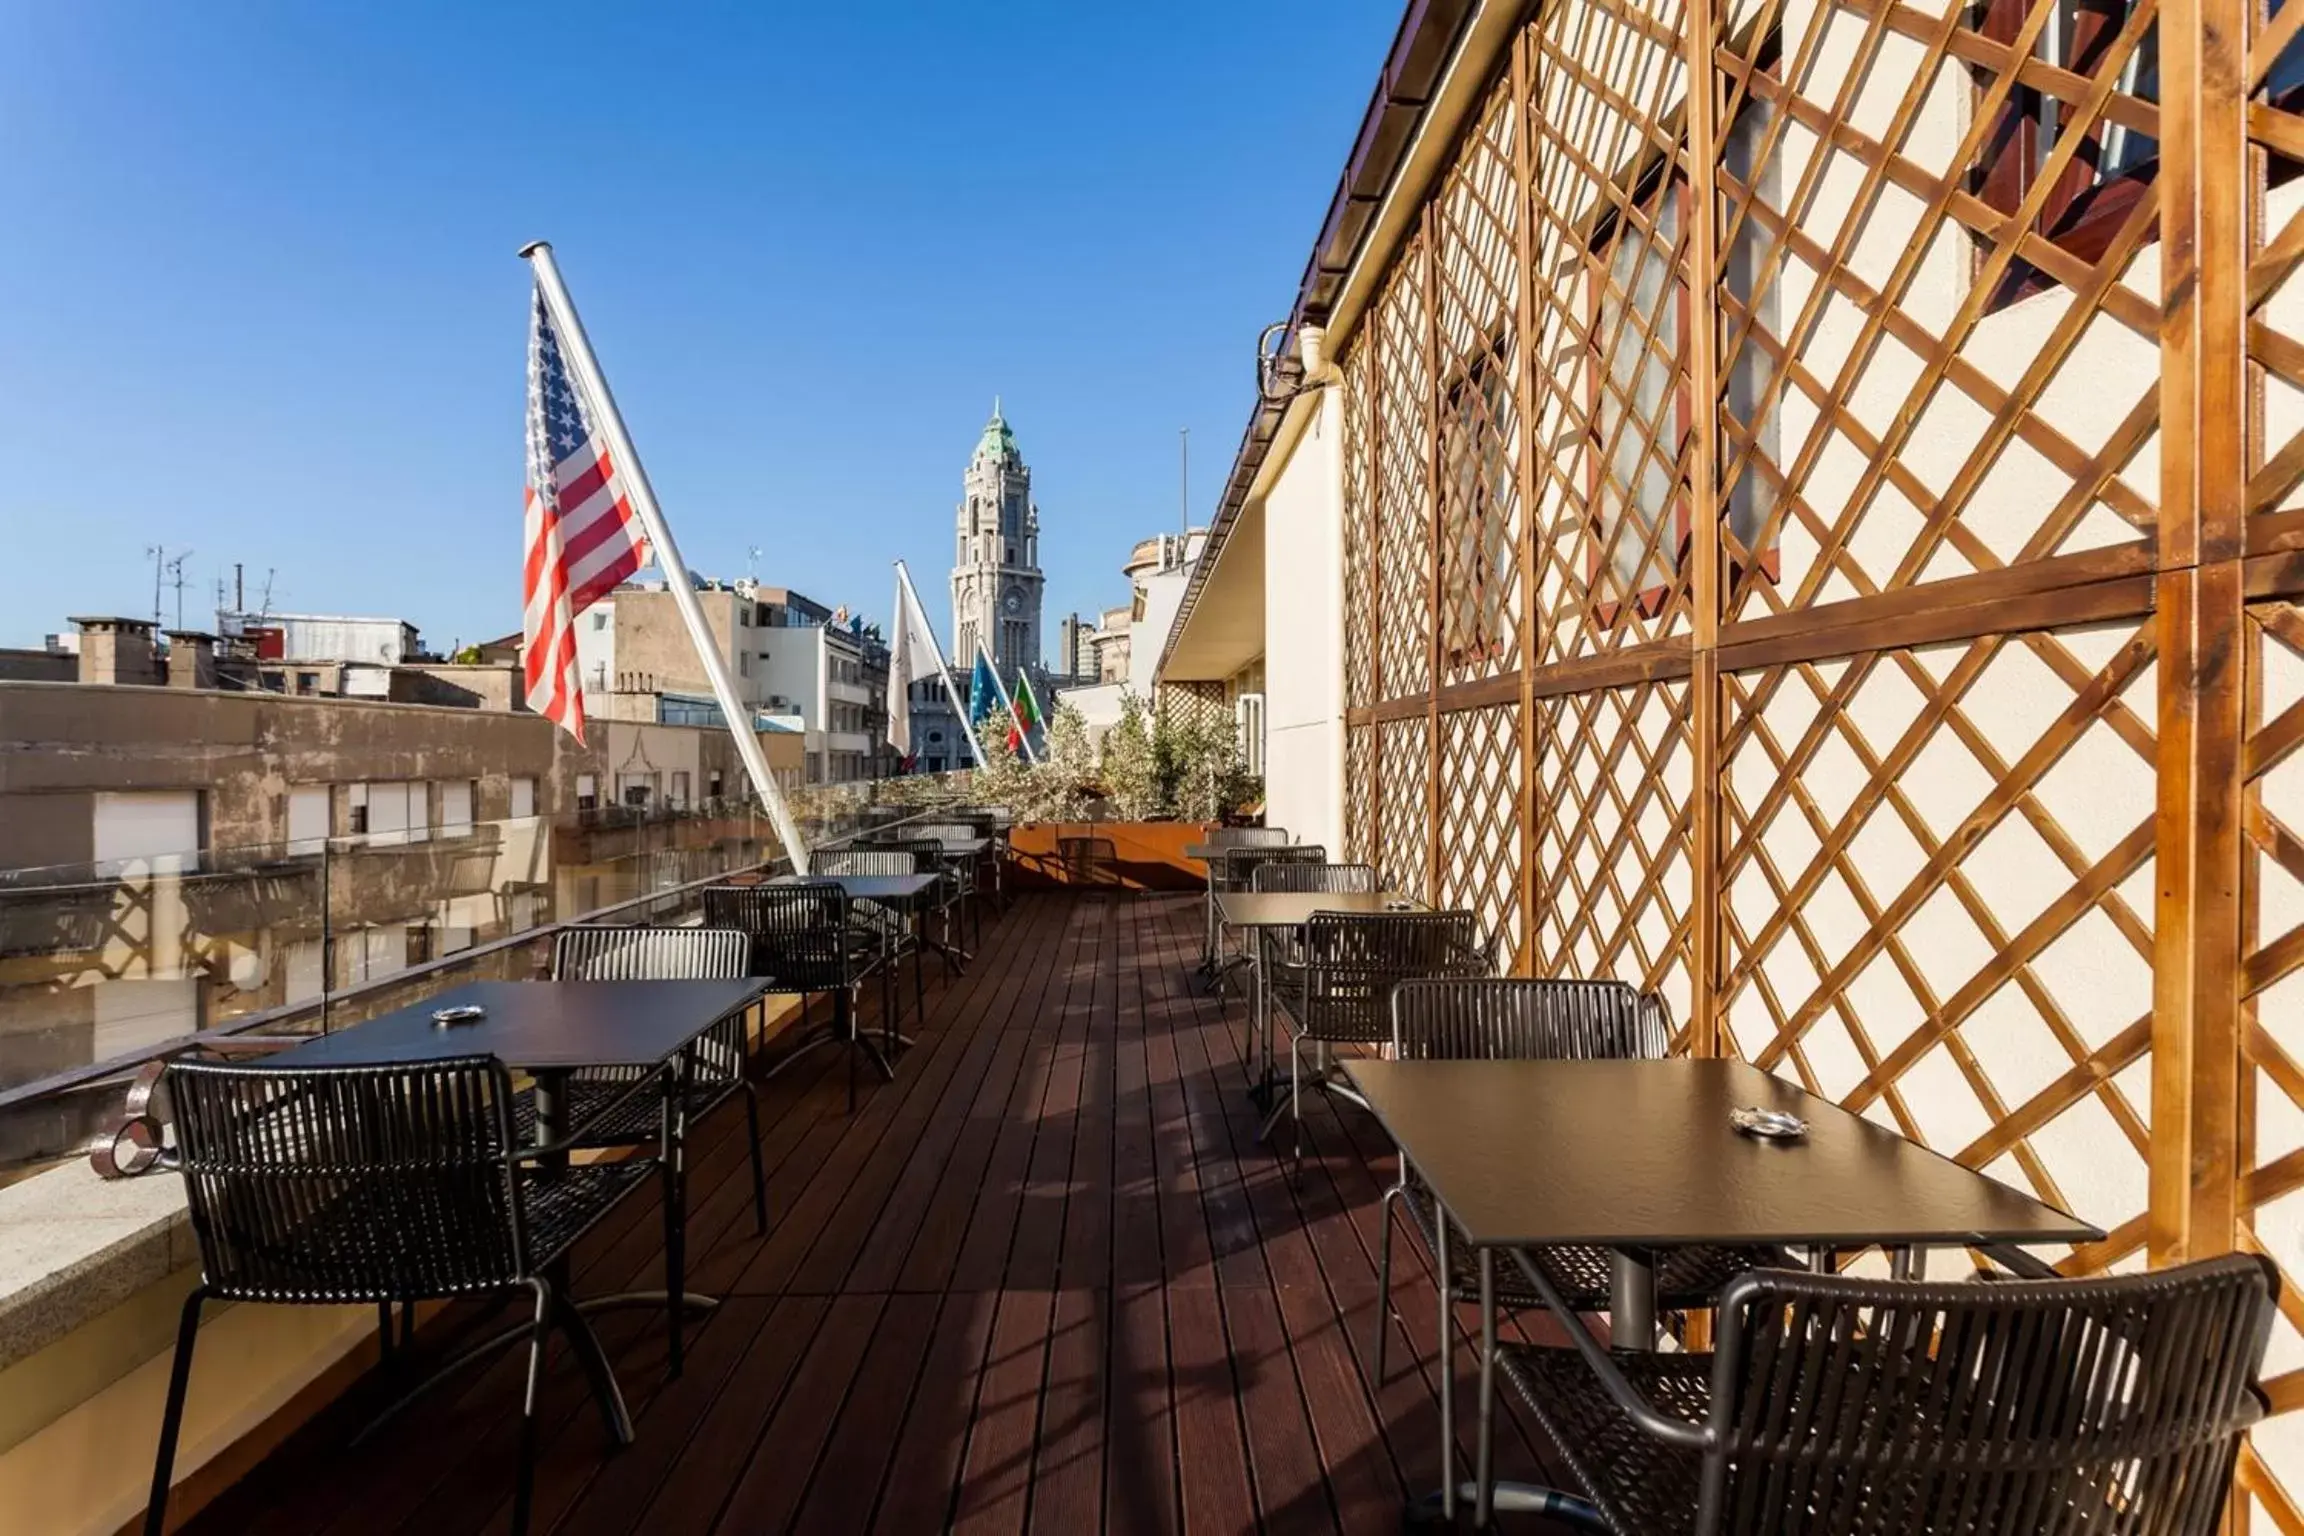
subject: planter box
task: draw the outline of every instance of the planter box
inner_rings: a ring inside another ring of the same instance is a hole
[[[1051,889],[1070,886],[1058,855],[1059,838],[1094,837],[1110,841],[1114,847],[1113,871],[1118,887],[1133,890],[1204,891],[1207,879],[1202,865],[1183,856],[1184,847],[1205,841],[1209,828],[1199,822],[1092,822],[1088,823],[1020,823],[1010,831],[1010,884],[1020,889]]]

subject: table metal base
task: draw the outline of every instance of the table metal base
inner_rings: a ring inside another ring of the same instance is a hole
[[[559,1320],[571,1347],[602,1401],[602,1410],[613,1439],[621,1446],[633,1443],[634,1432],[624,1400],[603,1347],[584,1318],[595,1312],[639,1308],[662,1313],[668,1306],[668,1292],[659,1290],[651,1292],[629,1292],[571,1302],[556,1297],[555,1308],[565,1306],[566,1314]],[[403,1390],[356,1433],[350,1444],[361,1445],[406,1409],[466,1367],[533,1336],[533,1325],[524,1321],[468,1345]],[[690,1291],[681,1297],[682,1310],[706,1314],[720,1306],[719,1298]]]
[[[1366,1108],[1366,1100],[1351,1084],[1340,1063],[1328,1059],[1316,1066],[1312,1075],[1299,1080],[1292,1090],[1275,1075],[1268,1075],[1265,1083],[1251,1090],[1251,1096],[1267,1112],[1256,1133],[1256,1140],[1261,1144],[1288,1113],[1293,1103],[1305,1095],[1322,1092]]]
[[[914,1044],[912,1038],[898,1033],[880,1032],[845,1031],[835,1026],[827,1026],[790,1048],[760,1072],[761,1080],[772,1078],[818,1047],[828,1045],[846,1046],[858,1050],[870,1061],[886,1080],[894,1081],[894,1070],[882,1048],[883,1042],[898,1048],[908,1048]]]
[[[1597,1508],[1578,1496],[1543,1485],[1503,1481],[1492,1486],[1493,1508],[1495,1512],[1543,1515],[1568,1524],[1599,1531],[1610,1530]],[[1436,1491],[1412,1501],[1405,1512],[1404,1523],[1414,1528],[1453,1526],[1454,1517],[1445,1512],[1443,1493]],[[1477,1504],[1478,1484],[1468,1479],[1457,1484],[1456,1497],[1462,1504]]]

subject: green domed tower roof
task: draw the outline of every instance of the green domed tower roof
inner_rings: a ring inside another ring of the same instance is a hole
[[[1020,460],[1020,452],[1013,434],[1001,412],[999,400],[996,396],[993,412],[983,432],[976,450],[978,456],[988,455],[997,459]]]

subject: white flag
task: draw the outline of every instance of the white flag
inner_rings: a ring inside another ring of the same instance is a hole
[[[912,643],[913,620],[903,577],[898,574],[888,686],[888,742],[905,758],[912,756],[910,714],[910,689],[917,675]]]

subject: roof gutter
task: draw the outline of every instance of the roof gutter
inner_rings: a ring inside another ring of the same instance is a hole
[[[1411,0],[1391,46],[1302,278],[1280,349],[1284,361],[1295,364],[1283,374],[1300,384],[1305,371],[1298,360],[1305,328],[1325,325],[1338,297],[1376,228],[1378,213],[1394,191],[1426,115],[1468,35],[1481,0]],[[1165,639],[1154,679],[1163,675],[1261,470],[1296,394],[1275,400],[1261,390],[1201,550]]]

